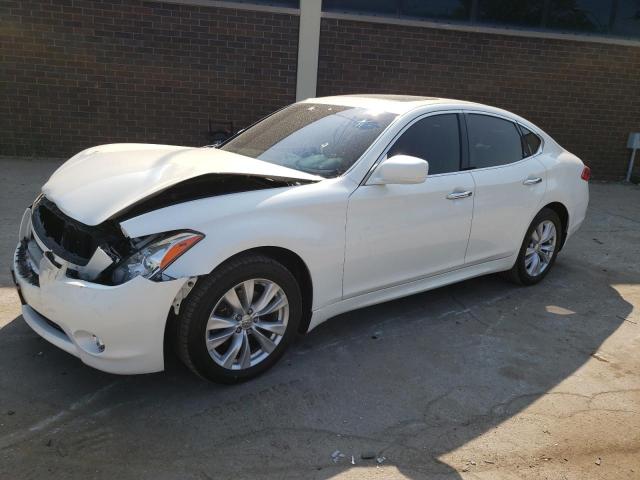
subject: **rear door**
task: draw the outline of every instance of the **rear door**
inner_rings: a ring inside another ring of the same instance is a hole
[[[469,112],[465,114],[469,145],[469,166],[476,186],[473,222],[466,257],[466,264],[472,264],[507,257],[519,251],[525,232],[532,218],[539,209],[546,189],[547,178],[545,168],[537,157],[537,152],[531,152],[529,145],[534,139],[528,138],[529,142],[523,140],[520,127],[510,119],[492,115]]]

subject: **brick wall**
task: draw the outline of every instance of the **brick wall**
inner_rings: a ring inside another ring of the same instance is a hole
[[[379,92],[439,96],[481,102],[510,110],[536,123],[566,148],[579,156],[592,167],[596,179],[621,179],[624,175],[630,151],[625,148],[629,131],[640,131],[640,48],[615,45],[487,34],[329,19],[323,19],[321,25],[318,95]]]
[[[295,99],[298,28],[297,15],[130,0],[2,0],[0,10],[0,154],[68,156],[88,146],[112,142],[140,142],[200,145],[207,143],[207,120],[221,125],[232,120],[238,129]],[[596,179],[620,179],[624,174],[629,154],[625,147],[628,131],[640,131],[640,48],[614,45],[454,31],[329,19],[324,18],[321,25],[318,95],[365,92],[420,94],[467,99],[506,108],[532,120],[592,166]]]
[[[233,121],[239,128],[274,110],[295,100],[298,29],[298,16],[209,7],[185,6],[133,0],[41,0],[2,0],[0,6],[0,154],[66,156],[92,145],[114,142],[138,142],[205,145],[208,118],[218,122]]]

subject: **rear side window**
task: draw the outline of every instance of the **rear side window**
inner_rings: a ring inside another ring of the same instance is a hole
[[[415,156],[429,162],[429,175],[459,171],[460,164],[460,139],[458,118],[457,114],[443,114],[430,116],[419,120],[406,130],[391,148],[388,153],[388,157],[400,154]]]
[[[535,134],[520,124],[520,128],[522,132],[522,137],[525,149],[526,155],[533,155],[537,153],[540,147],[542,142],[540,138]]]
[[[514,123],[497,117],[478,114],[468,114],[466,118],[468,131],[470,164],[471,168],[482,168],[503,165],[518,161],[524,158],[523,147],[519,131]]]

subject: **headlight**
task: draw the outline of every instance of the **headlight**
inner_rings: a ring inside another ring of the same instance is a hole
[[[203,234],[195,232],[182,232],[178,233],[174,233],[162,238],[156,238],[146,243],[143,242],[141,248],[132,255],[121,262],[112,272],[112,281],[116,284],[121,284],[139,275],[148,278],[157,279],[165,269],[204,237]]]

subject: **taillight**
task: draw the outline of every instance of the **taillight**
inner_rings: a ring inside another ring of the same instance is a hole
[[[591,170],[588,166],[584,166],[584,167],[581,174],[581,179],[588,182],[590,179],[591,174]]]

